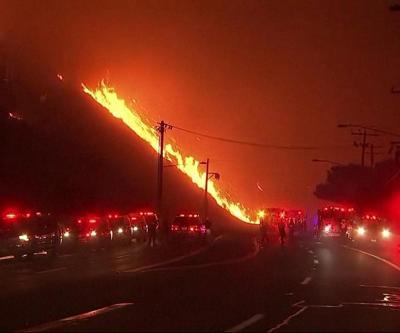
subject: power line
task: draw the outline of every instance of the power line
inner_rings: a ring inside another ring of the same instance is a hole
[[[285,145],[275,145],[257,142],[253,142],[234,139],[230,138],[215,136],[191,130],[173,125],[170,125],[171,127],[187,133],[192,134],[209,139],[228,143],[244,145],[262,148],[276,149],[285,150],[300,150],[302,151],[307,150],[311,151],[315,150],[330,149],[347,149],[353,147],[349,145],[343,146],[307,146]]]

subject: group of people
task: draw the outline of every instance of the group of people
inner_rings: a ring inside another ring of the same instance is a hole
[[[260,219],[260,242],[262,246],[269,243],[270,242],[269,235],[270,224],[264,219]],[[281,219],[278,223],[278,230],[279,234],[280,244],[283,245],[285,244],[286,236],[286,228],[285,221]]]

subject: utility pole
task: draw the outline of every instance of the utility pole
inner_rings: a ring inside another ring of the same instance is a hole
[[[361,147],[361,164],[364,168],[365,165],[365,162],[366,148],[371,147],[372,144],[367,142],[367,137],[372,136],[379,136],[379,134],[373,133],[368,133],[366,129],[362,129],[364,130],[360,132],[352,132],[351,134],[354,136],[362,136],[362,142],[354,142],[354,146],[357,147]],[[370,150],[373,151],[373,148]]]
[[[208,216],[208,188],[209,170],[209,158],[207,158],[206,163],[206,174],[205,183],[204,200],[204,223],[206,223]]]
[[[362,159],[361,157],[362,163],[363,168],[365,165],[365,149],[367,144],[366,139],[367,134],[365,128],[363,132],[362,150]]]
[[[372,169],[375,165],[375,161],[374,150],[374,144],[372,143],[370,147],[371,147],[371,153],[370,151],[371,157],[370,155],[371,159],[371,167]]]
[[[400,165],[400,141],[392,141],[391,144],[391,148],[389,150],[389,154],[391,154],[394,150],[394,157],[396,164]]]
[[[159,217],[161,225],[164,223],[162,214],[163,212],[163,206],[162,202],[163,192],[163,180],[164,158],[164,136],[166,129],[170,129],[173,128],[162,120],[156,130],[159,132],[159,148],[158,163],[157,186],[157,213]]]
[[[208,181],[213,177],[217,180],[221,179],[220,178],[220,174],[216,172],[210,172],[209,169],[209,165],[210,161],[208,157],[205,162],[201,162],[199,163],[206,166],[205,185],[204,192],[203,215],[204,213],[203,220],[205,225],[208,219]]]
[[[371,168],[375,167],[374,166],[374,144],[371,144],[370,146],[370,150]]]

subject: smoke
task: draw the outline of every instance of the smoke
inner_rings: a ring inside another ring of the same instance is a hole
[[[390,128],[398,122],[398,104],[388,91],[398,78],[392,69],[400,67],[400,45],[394,32],[393,16],[381,1],[338,1],[334,6],[314,0],[304,6],[295,1],[276,2],[242,1],[60,1],[2,1],[0,13],[0,30],[5,40],[7,57],[23,78],[39,85],[40,81],[61,72],[66,82],[85,82],[94,87],[108,73],[109,79],[126,100],[135,99],[142,113],[154,123],[161,120],[202,133],[239,140],[286,146],[294,145],[315,146],[350,145],[352,139],[348,134],[335,128],[338,122],[360,122]],[[194,135],[172,131],[168,135],[185,151],[190,151],[198,160],[210,157],[212,170],[220,172],[235,197],[251,206],[315,206],[313,187],[324,178],[326,166],[309,162],[314,158],[324,158],[344,162],[358,162],[359,152],[355,149],[342,150],[322,149],[316,152],[291,152],[242,146],[205,139],[198,140]],[[258,182],[262,183],[262,193],[253,185]]]

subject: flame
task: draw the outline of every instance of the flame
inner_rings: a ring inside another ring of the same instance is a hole
[[[158,132],[140,116],[138,112],[131,107],[128,107],[124,99],[120,98],[114,88],[109,86],[103,81],[102,81],[98,88],[93,90],[82,84],[83,91],[105,108],[115,117],[119,119],[133,131],[142,139],[148,143],[157,153],[159,149]],[[206,172],[199,170],[200,162],[191,156],[186,156],[170,143],[165,144],[165,159],[178,166],[176,167],[190,178],[199,188],[204,189]],[[232,215],[242,221],[248,223],[258,223],[258,221],[253,221],[250,217],[247,210],[242,204],[232,201],[218,189],[216,183],[211,179],[208,184],[208,193],[213,197],[217,204],[228,211]]]

